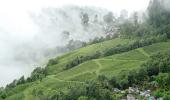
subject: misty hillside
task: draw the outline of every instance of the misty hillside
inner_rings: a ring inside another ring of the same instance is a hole
[[[28,77],[23,76],[17,79],[15,79],[4,87],[0,88],[0,100],[76,100],[170,100],[170,19],[170,10],[168,6],[170,2],[169,0],[150,0],[149,4],[145,12],[135,11],[129,15],[126,10],[122,10],[119,16],[108,10],[95,7],[89,7],[67,6],[59,8],[45,8],[37,13],[31,13],[31,17],[33,20],[39,31],[32,40],[33,44],[20,46],[23,48],[23,55],[18,56],[20,51],[15,53],[15,60],[22,60],[26,57],[34,62],[42,62],[43,66],[34,68],[34,69]],[[25,53],[27,49],[30,53]]]
[[[48,97],[53,100],[57,100],[52,98],[58,98],[58,94],[60,98],[61,93],[67,93],[66,90],[70,93],[74,92],[77,93],[76,91],[71,89],[77,88],[82,89],[87,85],[87,86],[91,84],[90,81],[95,80],[107,79],[111,81],[114,77],[116,77],[120,80],[116,81],[121,83],[118,84],[122,84],[121,88],[125,88],[127,86],[122,83],[124,79],[123,75],[124,76],[129,71],[140,70],[140,67],[143,63],[148,62],[151,57],[154,53],[159,52],[168,51],[170,48],[170,44],[169,42],[165,42],[155,43],[152,45],[130,50],[131,51],[122,51],[115,54],[111,56],[107,56],[110,51],[109,52],[106,50],[114,50],[111,48],[119,48],[116,46],[121,45],[127,45],[129,44],[134,45],[135,42],[131,40],[127,39],[121,39],[117,38],[112,40],[106,41],[101,43],[93,44],[66,54],[55,59],[50,60],[48,64],[47,65],[47,69],[39,68],[38,68],[32,72],[31,77],[26,80],[28,81],[23,81],[24,77],[22,77],[17,81],[12,82],[14,83],[9,84],[7,92],[7,100],[11,100],[15,99],[20,100],[29,100],[33,99],[42,100],[42,99]],[[100,54],[96,55],[97,51],[101,51],[105,52],[103,56]],[[72,61],[77,61],[76,59],[79,59],[76,65],[76,63],[72,63]],[[107,87],[107,84],[102,82],[106,82],[105,81],[101,81],[103,85],[105,84]],[[17,86],[13,87],[13,84],[18,84]],[[1,94],[2,98],[5,94]],[[119,98],[118,94],[116,98]],[[86,59],[88,60],[84,62],[83,60],[87,60]],[[85,57],[89,57],[88,59]]]
[[[118,28],[118,20],[115,19],[113,13],[107,10],[99,8],[93,7],[88,7],[68,6],[64,6],[66,7],[58,8],[46,8],[42,9],[39,13],[31,13],[31,17],[33,20],[38,29],[39,33],[33,37],[34,45],[31,45],[23,48],[29,49],[31,50],[29,53],[30,56],[24,58],[29,58],[35,60],[37,60],[43,58],[52,57],[58,54],[62,53],[82,47],[84,42],[88,42],[92,40],[97,37],[99,38],[101,37],[105,37],[109,35],[113,36],[112,35],[117,32]],[[36,50],[40,50],[41,51],[37,54]],[[20,56],[21,58],[19,59],[23,59],[24,57]],[[33,55],[33,57],[29,57],[32,55]],[[18,47],[21,48],[22,46]]]
[[[94,7],[90,7],[68,6],[63,6],[65,7],[57,8],[52,7],[48,8],[44,8],[37,12],[29,12],[29,19],[25,19],[28,25],[15,29],[19,29],[23,30],[25,28],[29,30],[29,31],[21,34],[27,34],[28,32],[28,36],[17,35],[11,38],[8,38],[10,34],[16,31],[8,30],[12,31],[9,35],[9,32],[5,32],[0,30],[0,33],[5,33],[0,35],[1,38],[0,43],[1,48],[0,67],[1,70],[14,70],[12,73],[8,71],[2,73],[2,77],[4,75],[10,74],[10,76],[2,79],[0,82],[0,85],[4,85],[11,82],[15,78],[22,76],[24,74],[27,78],[36,66],[43,66],[47,63],[49,58],[52,58],[84,46],[85,42],[92,42],[92,40],[96,38],[105,37],[109,35],[113,36],[114,33],[116,33],[118,25],[113,13],[105,9]],[[17,33],[18,34],[19,32],[15,32]],[[21,22],[16,22],[19,23]]]

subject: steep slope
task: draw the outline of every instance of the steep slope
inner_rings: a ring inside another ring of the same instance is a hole
[[[120,44],[127,44],[131,42],[133,42],[127,39],[122,39],[116,38],[118,39],[115,39],[107,41],[100,43],[93,44],[79,49],[68,53],[64,55],[57,58],[56,61],[57,59],[59,63],[57,65],[49,66],[48,66],[50,73],[51,74],[55,74],[61,72],[63,70],[63,66],[64,66],[69,62],[73,60],[75,58],[81,56],[86,56],[91,55],[97,52],[98,51],[99,51],[111,48]]]
[[[22,100],[22,99],[26,100],[30,100],[32,99],[37,100],[41,100],[41,97],[38,97],[34,94],[42,94],[46,96],[49,96],[56,93],[56,92],[61,91],[67,92],[68,89],[75,86],[77,87],[80,86],[84,86],[86,85],[86,81],[94,80],[96,79],[98,75],[104,75],[108,77],[109,78],[113,76],[118,76],[119,74],[130,70],[139,68],[140,65],[148,59],[149,59],[149,56],[156,52],[170,50],[170,42],[164,42],[158,43],[133,50],[123,53],[101,58],[88,61],[87,61],[72,68],[67,70],[63,70],[64,66],[75,57],[85,55],[89,55],[96,52],[96,51],[101,50],[107,49],[111,47],[115,46],[119,44],[125,44],[131,41],[128,40],[116,39],[113,40],[105,41],[106,42],[94,44],[74,51],[66,54],[55,59],[60,63],[52,66],[48,66],[50,74],[45,78],[40,81],[39,80],[34,82],[20,85],[19,85],[9,91],[7,100]]]

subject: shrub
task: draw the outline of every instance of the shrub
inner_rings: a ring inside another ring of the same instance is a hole
[[[157,90],[154,94],[154,95],[156,98],[163,97],[163,95],[161,91],[159,90]]]
[[[170,95],[166,95],[162,98],[165,100],[170,100]]]
[[[56,59],[50,59],[48,63],[47,62],[47,66],[51,66],[57,64],[58,64],[58,60]]]
[[[33,70],[33,73],[32,71],[30,78],[29,76],[28,80],[33,81],[40,80],[41,82],[42,78],[43,78],[47,76],[47,68],[45,68],[37,67],[37,68]]]
[[[5,99],[7,96],[6,91],[0,91],[0,98]]]
[[[84,96],[81,96],[77,99],[80,100],[88,100],[88,97]]]

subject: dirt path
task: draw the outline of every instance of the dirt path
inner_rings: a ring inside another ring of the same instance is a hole
[[[140,48],[136,50],[138,50],[138,51],[147,57],[151,57],[150,56],[149,54],[145,52],[143,48]]]
[[[97,68],[96,73],[98,76],[100,72],[100,70],[102,67],[101,63],[97,60],[95,60],[95,62],[98,66],[98,70]]]

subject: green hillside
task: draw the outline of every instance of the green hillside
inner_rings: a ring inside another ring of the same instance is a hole
[[[54,73],[55,74],[62,71],[63,70],[63,66],[65,66],[68,62],[73,60],[75,58],[79,56],[86,56],[91,55],[97,52],[98,51],[99,51],[111,48],[112,47],[117,46],[119,44],[127,44],[131,42],[133,42],[127,39],[122,39],[116,38],[118,39],[115,39],[107,41],[100,43],[90,45],[83,48],[81,48],[77,50],[73,51],[63,55],[63,56],[58,57],[57,59],[59,63],[57,65],[49,66],[48,67],[51,75],[52,74]]]
[[[61,27],[60,23],[54,24],[56,26],[46,25],[45,29],[49,29],[53,34],[60,32],[62,37],[69,43],[61,46],[63,47],[58,47],[59,51],[71,51],[57,57],[49,60],[45,67],[37,67],[31,72],[30,76],[26,78],[23,76],[18,79],[15,79],[5,87],[0,88],[0,100],[72,100],[170,100],[170,19],[170,11],[168,6],[170,3],[168,0],[148,0],[150,1],[145,12],[139,12],[134,9],[135,12],[131,12],[129,17],[126,11],[121,11],[120,17],[111,12],[98,17],[96,12],[91,13],[87,10],[81,12],[79,17],[80,17],[81,23],[73,23],[79,25],[83,25],[80,27],[70,27],[63,30],[66,30],[61,33],[62,29],[58,31],[56,25]],[[60,19],[60,17],[53,16],[54,15],[59,14],[54,11],[50,15],[52,14],[52,18],[47,16],[47,22],[53,23],[53,20]],[[63,25],[67,25],[71,17],[65,12],[61,11],[60,14],[67,17]],[[80,33],[84,34],[83,38],[88,40],[88,42],[80,41]],[[52,37],[50,36],[47,38],[58,39],[58,37]],[[102,36],[98,34],[93,34],[93,32],[103,34]],[[91,23],[94,18],[95,24]],[[102,26],[102,27],[98,29],[97,25]],[[69,13],[70,9],[66,9]],[[97,19],[103,20],[101,22]],[[91,17],[95,13],[95,16]],[[56,27],[56,30],[52,29]],[[79,47],[81,48],[74,50]],[[85,34],[87,33],[92,35]],[[96,37],[89,37],[94,36]]]
[[[50,66],[48,66],[49,71],[49,75],[48,75],[44,78],[43,79],[28,83],[19,85],[7,91],[7,96],[6,100],[41,100],[42,97],[37,96],[36,94],[43,94],[43,96],[49,96],[61,91],[66,92],[72,87],[76,86],[77,87],[81,87],[86,86],[88,81],[97,80],[98,75],[104,75],[109,78],[113,77],[114,76],[118,78],[120,74],[134,69],[138,69],[141,65],[149,59],[151,55],[157,52],[170,50],[170,42],[166,42],[156,43],[152,45],[139,48],[126,52],[109,56],[103,57],[98,58],[100,59],[95,59],[87,61],[84,62],[70,69],[66,70],[64,70],[64,66],[70,61],[74,58],[78,56],[85,56],[90,55],[98,51],[108,49],[112,47],[116,46],[119,44],[127,44],[131,42],[133,42],[132,41],[125,39],[114,39],[107,41],[87,46],[71,52],[64,55],[56,58],[57,61],[58,59],[58,63],[54,65]]]

